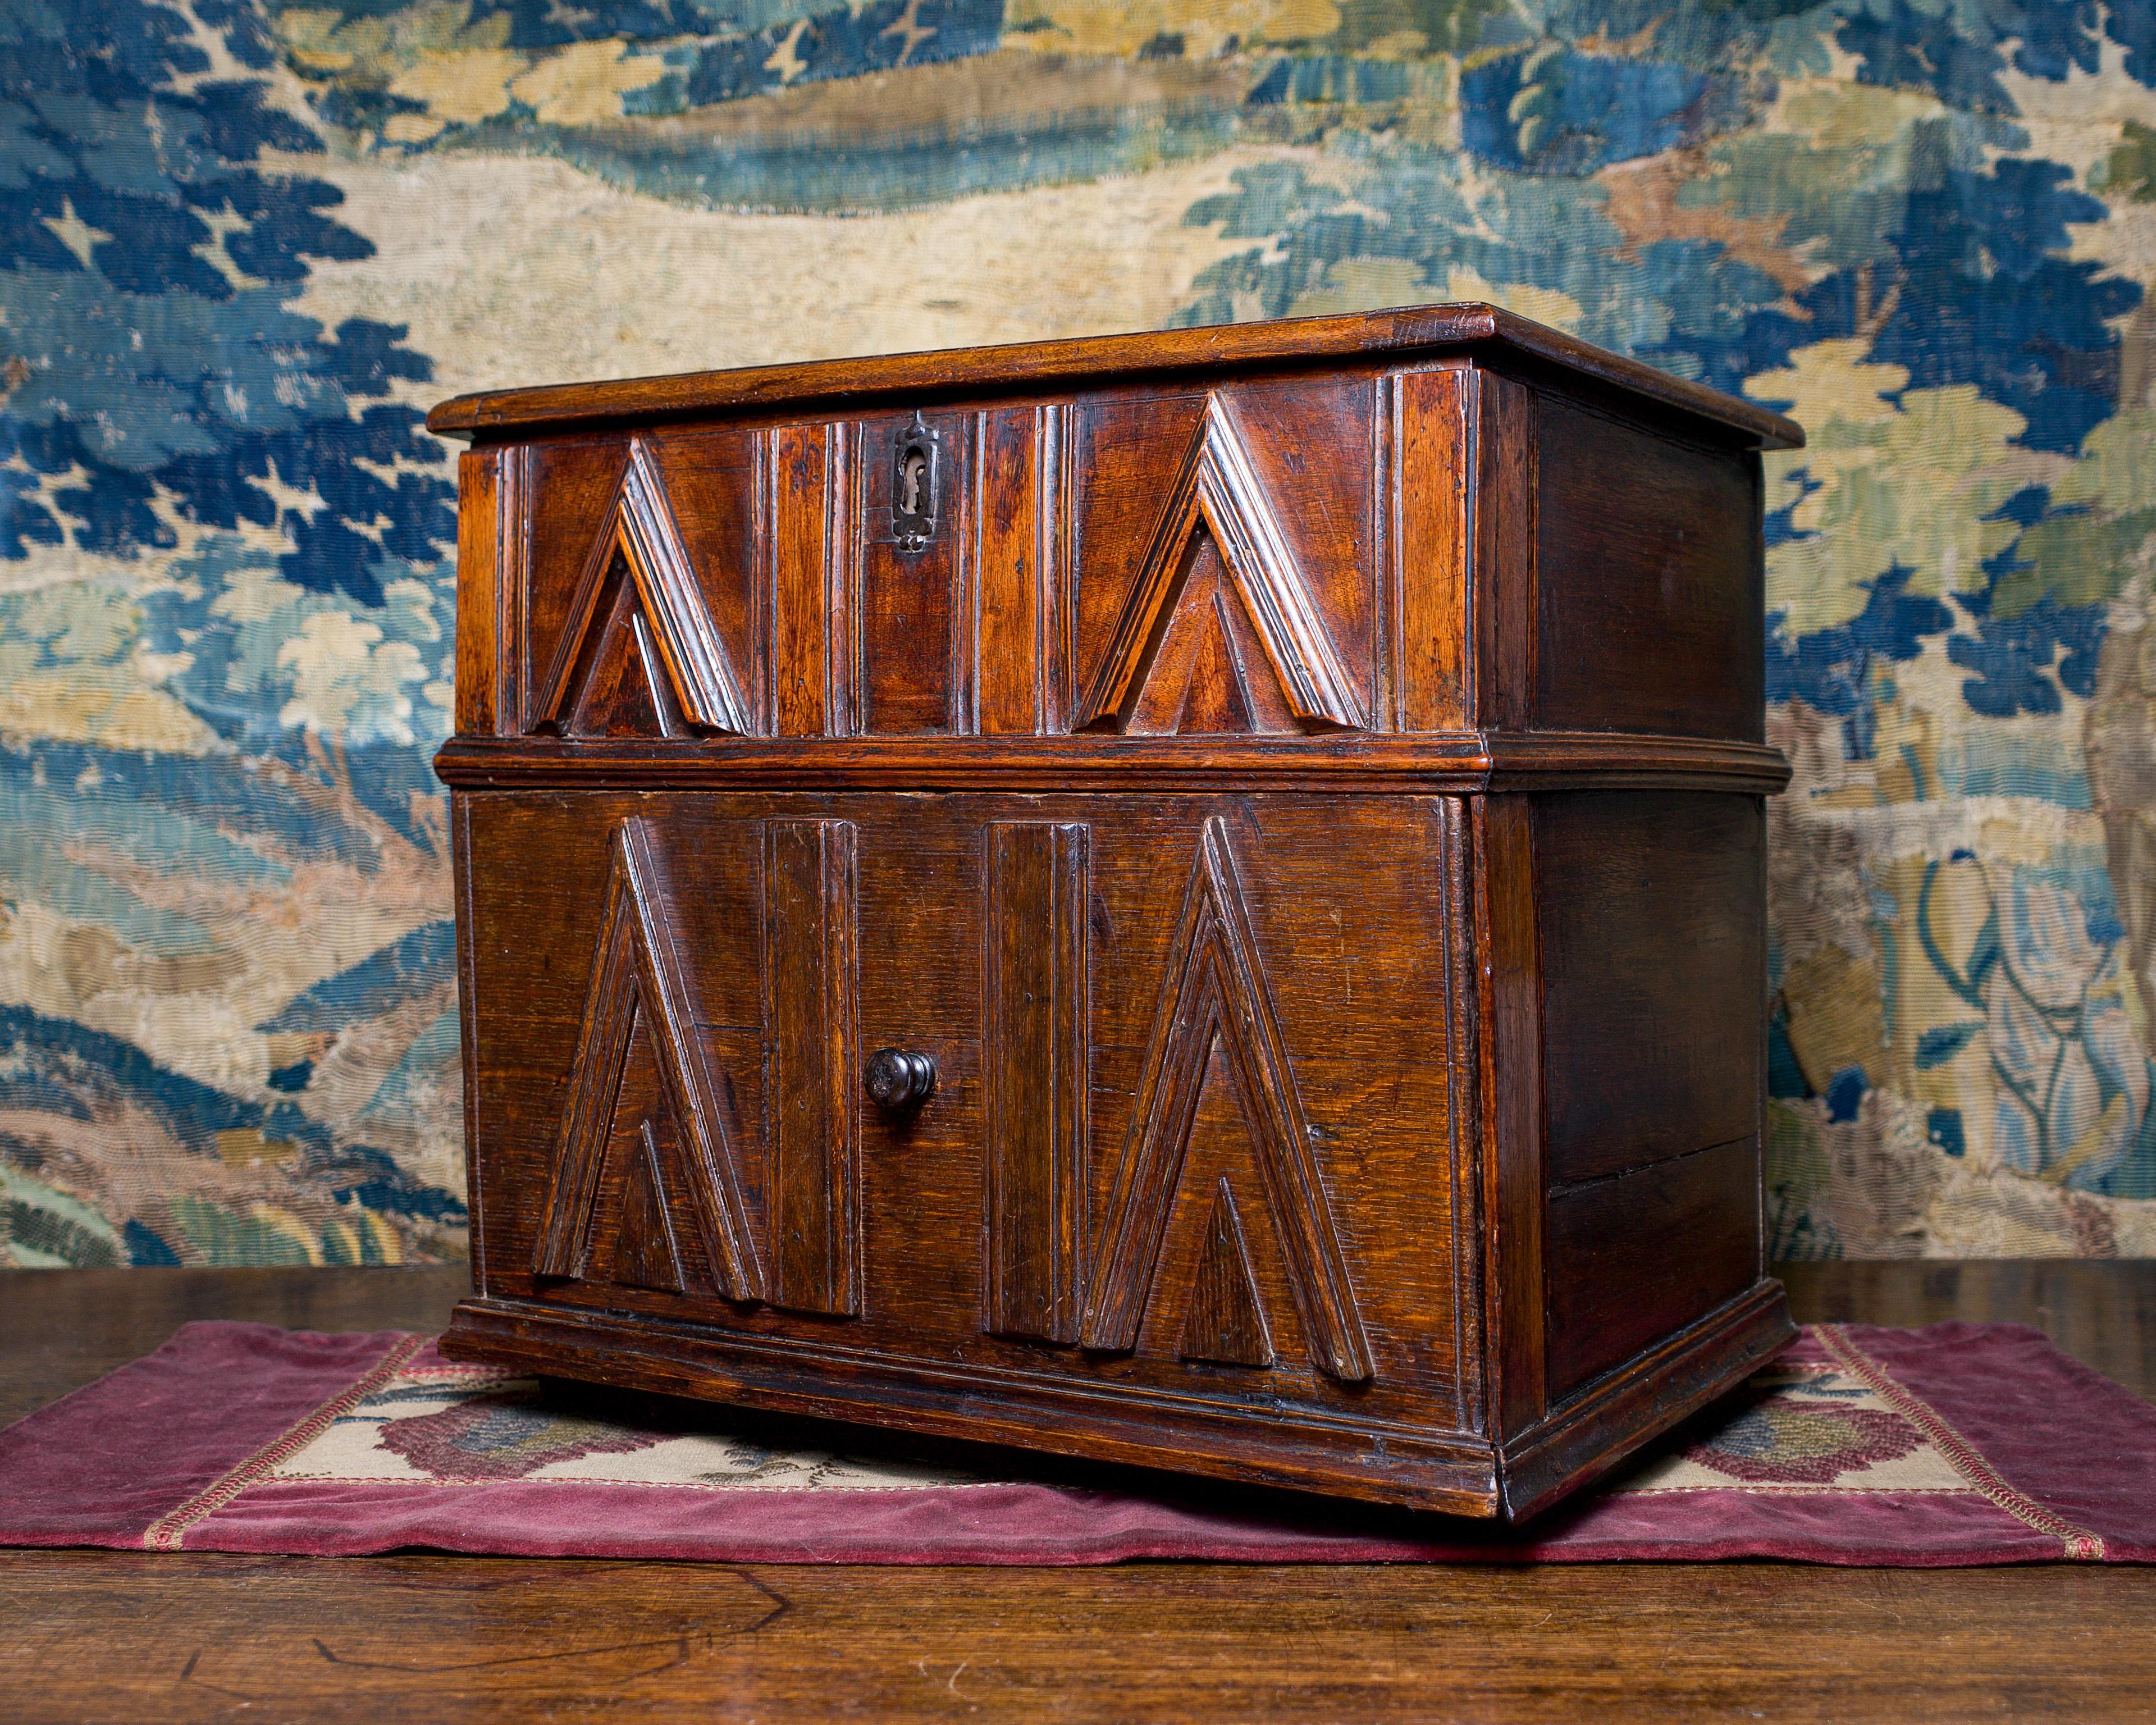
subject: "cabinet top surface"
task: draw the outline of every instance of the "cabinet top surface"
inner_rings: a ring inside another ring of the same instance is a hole
[[[1804,442],[1802,428],[1777,413],[1590,345],[1493,305],[1464,302],[1357,314],[706,372],[649,378],[554,385],[462,395],[436,406],[427,423],[439,435],[490,440],[612,423],[779,410],[823,403],[990,394],[1355,360],[1389,362],[1455,357],[1512,362],[1546,374],[1561,388],[1566,381],[1618,393],[1686,416],[1720,440],[1764,448],[1794,448]]]

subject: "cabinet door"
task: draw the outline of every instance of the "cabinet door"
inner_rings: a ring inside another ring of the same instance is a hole
[[[489,1294],[662,1317],[772,1345],[813,1338],[819,1361],[860,1357],[1039,1382],[1042,1374],[1137,1397],[1309,1404],[1470,1426],[1476,1417],[1459,1362],[1472,1354],[1471,1120],[1455,1120],[1451,1098],[1468,1065],[1459,803],[1446,798],[501,793],[466,796],[480,1268]],[[865,1075],[886,1053],[934,1076],[928,1092],[880,1106]]]

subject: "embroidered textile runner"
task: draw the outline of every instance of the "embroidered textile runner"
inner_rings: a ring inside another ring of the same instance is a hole
[[[879,1455],[776,1450],[743,1436],[724,1409],[681,1409],[680,1424],[615,1425],[542,1399],[536,1381],[443,1359],[428,1337],[401,1332],[330,1335],[214,1322],[188,1325],[158,1351],[0,1432],[0,1544],[350,1555],[415,1546],[478,1553],[773,1562],[1080,1564],[1146,1558],[1259,1562],[1696,1560],[1744,1557],[1905,1566],[2156,1559],[2156,1411],[2021,1326],[1947,1323],[1921,1330],[1813,1326],[1748,1387],[1607,1484],[1518,1530],[1270,1494],[1228,1492],[1147,1477],[1142,1488],[968,1475]]]

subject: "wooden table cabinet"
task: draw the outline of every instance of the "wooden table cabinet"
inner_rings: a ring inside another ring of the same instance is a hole
[[[1482,1516],[1530,1514],[1738,1380],[1791,1332],[1761,1251],[1764,798],[1788,774],[1763,739],[1761,450],[1801,440],[1788,420],[1475,305],[1349,317],[505,393],[448,403],[429,423],[475,444],[462,458],[457,733],[437,762],[453,793],[475,1283],[444,1346],[542,1372]]]

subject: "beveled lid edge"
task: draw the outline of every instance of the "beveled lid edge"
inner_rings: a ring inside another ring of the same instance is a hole
[[[510,435],[634,420],[644,422],[850,399],[927,393],[1004,393],[1029,388],[1214,371],[1255,364],[1466,352],[1480,347],[1508,350],[1736,432],[1743,444],[1764,449],[1801,446],[1803,429],[1780,413],[1589,344],[1490,304],[1464,302],[1353,314],[821,361],[602,382],[550,385],[465,394],[441,403],[427,416],[428,429],[444,437],[498,440]]]

